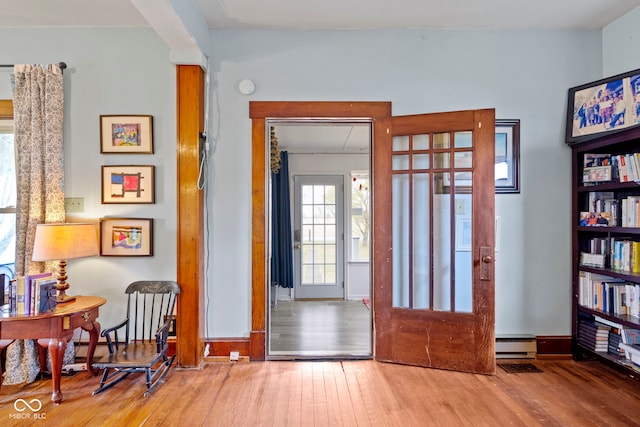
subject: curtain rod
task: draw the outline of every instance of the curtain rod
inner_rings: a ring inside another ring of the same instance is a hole
[[[66,63],[65,62],[61,62],[58,64],[63,72],[67,67]],[[9,68],[14,67],[14,64],[0,64],[0,68]]]

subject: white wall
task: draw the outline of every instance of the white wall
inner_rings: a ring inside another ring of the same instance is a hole
[[[132,281],[142,279],[176,279],[176,168],[175,71],[168,59],[168,50],[151,29],[2,29],[0,39],[5,41],[0,52],[0,64],[66,62],[68,67],[64,72],[65,104],[64,133],[65,167],[65,192],[67,197],[84,197],[84,212],[74,217],[94,221],[106,216],[154,218],[154,239],[155,253],[153,257],[97,257],[69,261],[68,270],[71,295],[102,295],[109,301],[101,311],[99,320],[104,327],[123,319],[125,312],[124,288]],[[150,114],[154,116],[154,135],[155,155],[100,155],[99,118],[100,114]],[[148,205],[101,205],[101,165],[156,164],[156,203]],[[0,80],[8,79],[11,72],[2,71]],[[6,99],[12,96],[3,89],[0,96]],[[2,82],[0,89],[8,87]]]
[[[210,239],[210,264],[208,268],[208,337],[247,337],[250,331],[251,211],[251,126],[248,114],[248,100],[320,100],[392,101],[394,114],[409,114],[475,108],[496,107],[496,117],[521,119],[521,194],[496,195],[496,214],[501,217],[501,241],[496,263],[496,333],[570,334],[570,154],[563,141],[567,88],[602,77],[602,40],[600,31],[269,31],[225,30],[211,32],[212,87],[218,100],[211,103],[211,135],[220,134],[211,161],[209,209]],[[85,197],[84,219],[97,219],[108,215],[156,218],[154,258],[120,258],[100,257],[69,262],[71,293],[104,295],[110,301],[100,315],[104,325],[122,316],[122,291],[128,282],[142,278],[175,278],[176,218],[175,209],[175,77],[167,49],[151,30],[117,29],[0,29],[0,39],[7,40],[0,54],[0,63],[47,63],[65,61],[69,66],[65,73],[65,153],[67,197]],[[98,115],[120,113],[154,114],[156,154],[135,156],[99,155]],[[139,164],[157,165],[157,203],[153,205],[100,205],[100,165],[104,164]],[[256,93],[247,97],[235,90],[238,80],[251,77],[257,84]]]
[[[523,333],[549,335],[570,333],[570,203],[570,152],[563,140],[567,89],[580,83],[600,78],[602,64],[600,31],[250,31],[212,30],[210,55],[215,93],[221,109],[211,122],[221,132],[213,162],[215,170],[214,196],[210,202],[213,217],[211,283],[213,294],[209,329],[212,336],[247,336],[250,329],[251,164],[250,159],[251,128],[248,113],[249,100],[319,100],[392,101],[394,115],[494,107],[498,118],[521,119],[521,193],[496,196],[496,214],[501,217],[501,243],[496,265],[496,332],[500,334]],[[237,82],[245,78],[252,79],[258,88],[253,95],[245,96],[236,91]]]
[[[638,7],[610,24],[603,28],[602,32],[603,44],[603,73],[602,77],[607,77],[633,70],[640,68],[640,24],[640,7]]]

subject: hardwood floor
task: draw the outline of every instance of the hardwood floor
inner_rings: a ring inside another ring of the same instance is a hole
[[[269,355],[271,359],[277,358],[308,357],[338,357],[342,356],[361,357],[371,356],[371,320],[370,311],[361,300],[348,301],[344,300],[320,300],[318,301],[279,301],[271,311]]]
[[[544,372],[508,374],[498,367],[496,375],[488,376],[389,364],[368,360],[355,361],[278,361],[243,363],[220,363],[205,365],[202,370],[172,370],[164,383],[148,398],[143,398],[144,378],[140,375],[130,377],[110,390],[95,396],[91,395],[99,380],[84,372],[62,379],[63,403],[56,407],[50,402],[51,382],[45,379],[26,386],[5,386],[0,389],[0,420],[2,426],[48,425],[63,426],[321,426],[640,426],[640,383],[596,362],[521,360],[511,362],[532,363]],[[19,398],[31,403],[35,399],[42,401],[42,407],[36,414],[41,418],[34,421],[35,413],[16,411],[14,404]]]

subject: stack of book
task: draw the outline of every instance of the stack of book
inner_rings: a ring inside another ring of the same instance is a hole
[[[578,343],[584,347],[595,352],[600,352],[607,353],[609,345],[609,337],[610,327],[601,323],[584,319],[579,320]]]
[[[619,345],[622,350],[623,350],[627,360],[636,366],[640,366],[640,330],[636,329],[623,327],[621,333],[621,339],[622,341]]]
[[[7,293],[5,301],[8,301],[7,307],[9,314],[26,315],[34,315],[53,310],[56,305],[55,296],[57,279],[50,273],[43,273],[24,276],[20,276],[10,281],[6,291]]]
[[[613,331],[613,330],[609,332],[608,352],[616,355],[624,357],[624,351],[620,347],[620,343],[622,343],[622,338],[620,334]]]

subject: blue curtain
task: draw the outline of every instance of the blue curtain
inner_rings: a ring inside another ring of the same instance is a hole
[[[271,271],[271,284],[280,286],[284,288],[293,288],[293,259],[291,215],[289,182],[288,153],[285,151],[281,151],[281,166],[279,172],[271,174],[272,182],[272,248]]]

